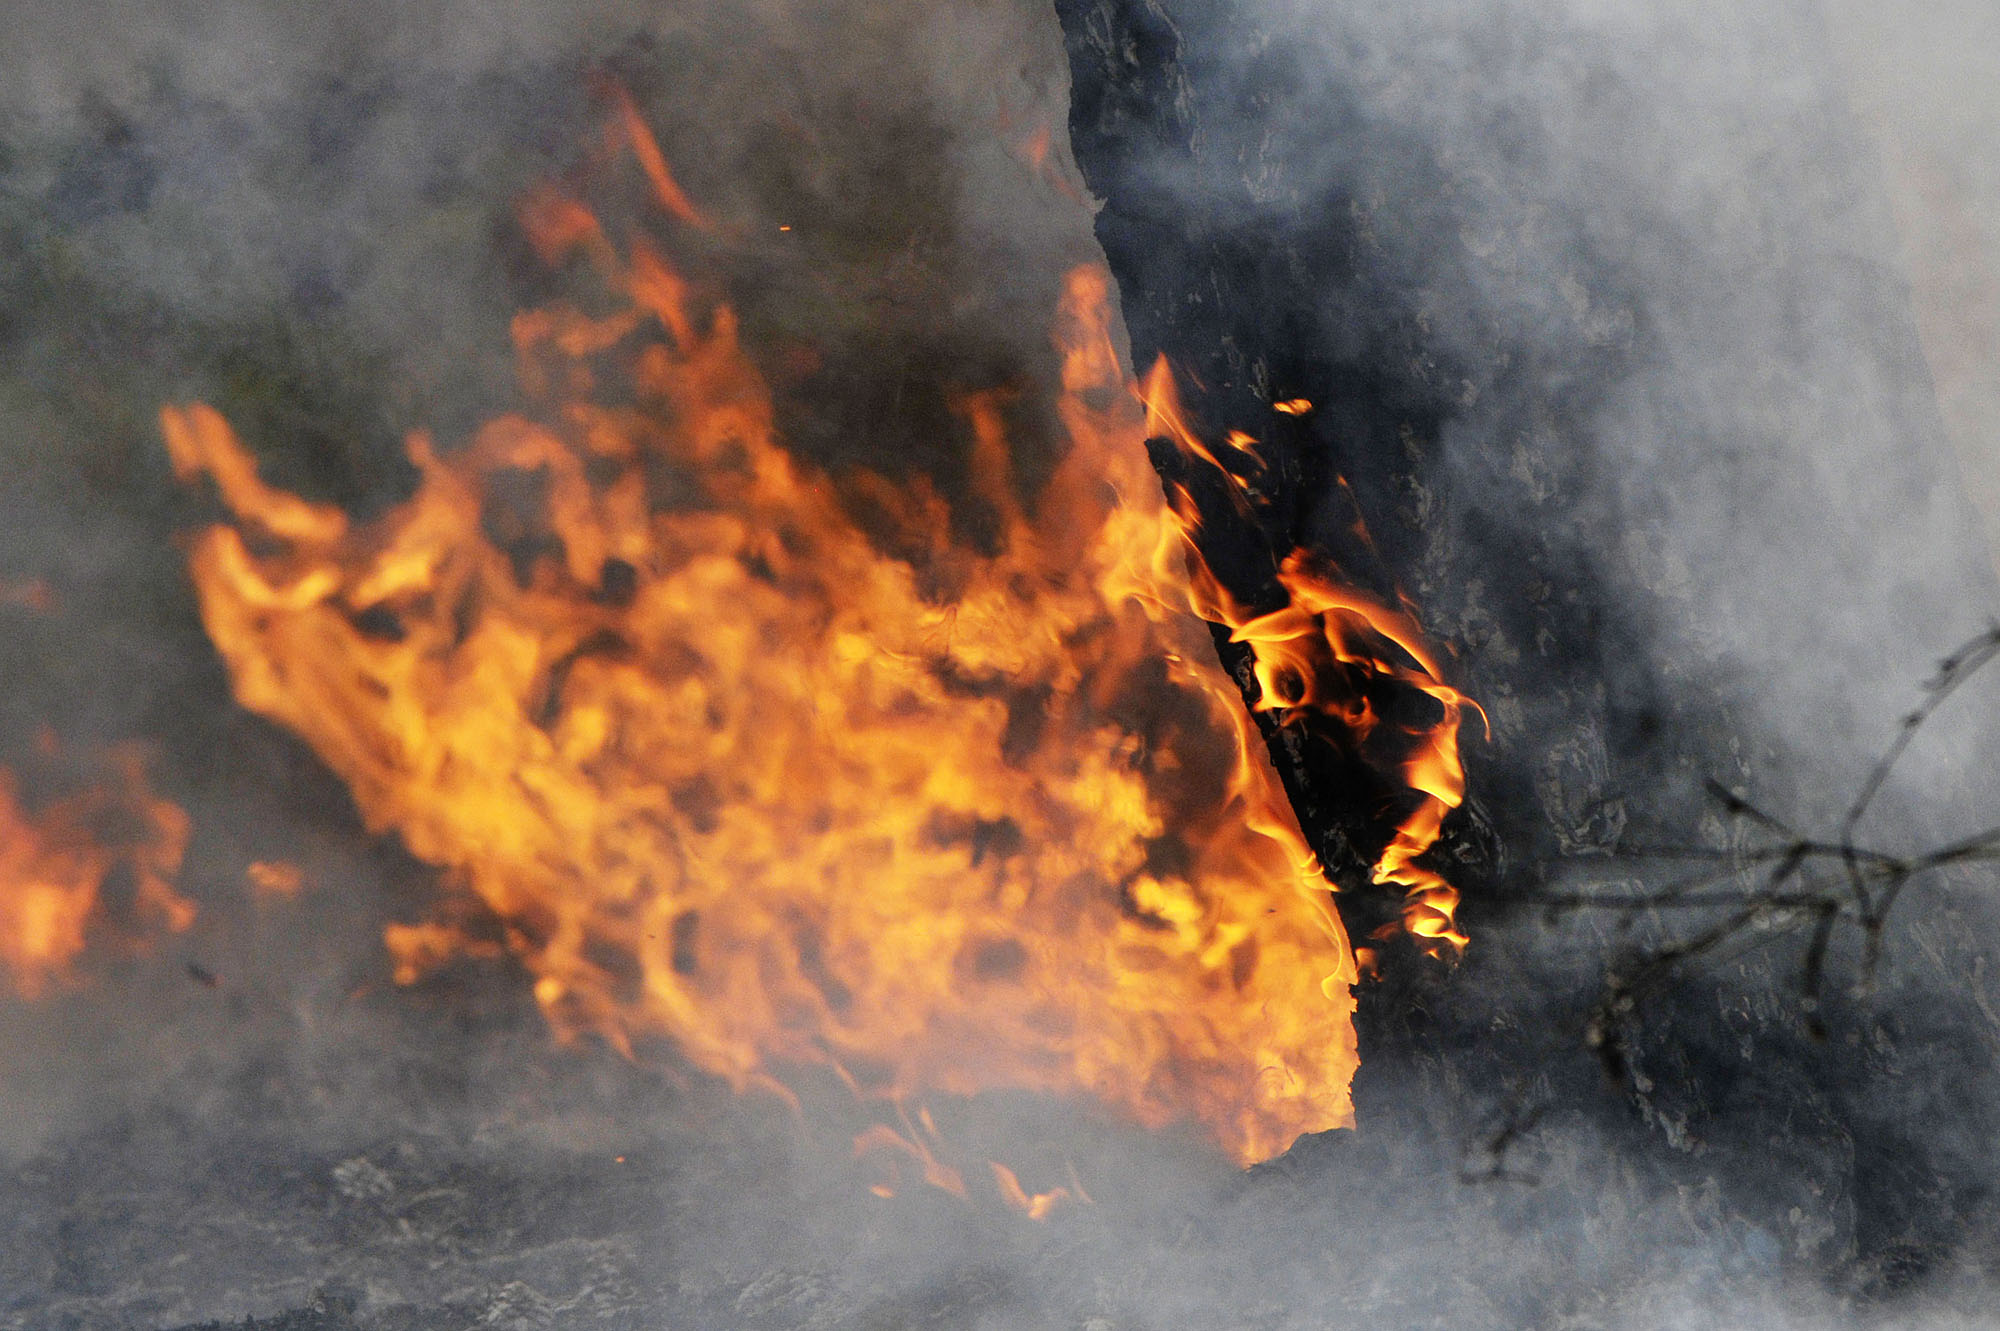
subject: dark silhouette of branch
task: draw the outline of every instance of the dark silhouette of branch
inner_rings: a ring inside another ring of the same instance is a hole
[[[1499,1127],[1478,1144],[1478,1153],[1486,1160],[1482,1167],[1474,1167],[1474,1147],[1469,1143],[1462,1152],[1458,1175],[1461,1184],[1514,1183],[1532,1187],[1540,1183],[1539,1175],[1512,1167],[1509,1163],[1510,1152],[1538,1125],[1548,1108],[1545,1103],[1531,1106],[1518,1106],[1505,1116]]]
[[[1655,888],[1552,893],[1540,898],[1553,911],[1601,909],[1632,918],[1657,912],[1721,912],[1701,929],[1607,970],[1604,993],[1587,1018],[1584,1035],[1613,1082],[1630,1082],[1626,1029],[1644,1001],[1691,961],[1752,951],[1807,931],[1799,974],[1800,994],[1812,1039],[1826,1039],[1820,1008],[1832,945],[1843,922],[1858,929],[1863,949],[1856,992],[1867,992],[1879,972],[1888,920],[1910,885],[1945,868],[2000,860],[2000,825],[1913,855],[1894,854],[1860,842],[1861,825],[1918,733],[1959,689],[2000,656],[2000,625],[1993,626],[1946,657],[1924,688],[1923,701],[1903,718],[1896,735],[1864,779],[1832,838],[1803,835],[1778,816],[1712,780],[1705,789],[1728,816],[1775,839],[1765,844],[1742,847],[1627,846],[1611,851],[1614,858],[1698,864],[1701,870]]]

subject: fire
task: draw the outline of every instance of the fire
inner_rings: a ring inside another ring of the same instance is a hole
[[[1002,1088],[1091,1096],[1143,1125],[1194,1120],[1239,1162],[1269,1158],[1301,1133],[1350,1124],[1355,958],[1234,684],[1214,664],[1203,614],[1224,608],[1188,563],[1188,523],[1165,503],[1142,448],[1148,417],[1114,350],[1102,271],[1071,272],[1056,319],[1066,460],[1030,503],[1010,473],[1006,393],[958,398],[975,493],[999,527],[977,550],[953,536],[951,504],[928,482],[818,473],[787,452],[731,307],[641,235],[620,247],[581,200],[546,189],[522,208],[532,240],[551,262],[589,262],[620,299],[608,314],[561,305],[521,313],[512,330],[531,411],[497,417],[452,451],[411,436],[420,483],[407,502],[366,524],[267,485],[221,415],[204,405],[165,408],[162,429],[178,476],[209,478],[232,518],[201,531],[189,555],[203,617],[244,705],[297,731],[350,787],[370,829],[393,833],[484,902],[560,1033],[593,1032],[626,1049],[660,1036],[735,1086],[776,1090],[800,1066],[831,1067],[862,1097],[896,1106]],[[1295,619],[1231,625],[1275,659],[1307,624],[1357,658],[1367,616],[1299,572]],[[675,225],[725,235],[682,194],[629,100],[613,122]],[[449,957],[499,944],[435,920],[387,931],[404,981]],[[886,1149],[964,1187],[920,1142],[886,1127],[856,1151]],[[1414,819],[1379,873],[1414,884],[1426,828]],[[1447,804],[1459,790],[1455,751],[1409,776]],[[1058,1199],[1000,1182],[1031,1213]],[[1452,936],[1442,881],[1421,888]]]
[[[1031,1219],[1042,1220],[1059,1207],[1072,1201],[1088,1204],[1091,1200],[1072,1176],[1074,1187],[1059,1185],[1045,1192],[1027,1193],[1012,1169],[996,1161],[989,1164],[998,1191],[1005,1202]]]
[[[1454,923],[1459,894],[1441,875],[1417,862],[1437,842],[1445,815],[1464,801],[1465,777],[1457,740],[1462,711],[1478,705],[1446,684],[1412,614],[1384,606],[1340,583],[1301,551],[1292,551],[1274,572],[1287,603],[1258,615],[1244,608],[1197,557],[1193,562],[1192,605],[1204,619],[1230,629],[1231,640],[1249,645],[1255,661],[1255,710],[1274,713],[1282,727],[1324,718],[1348,740],[1369,752],[1376,767],[1394,771],[1416,799],[1376,861],[1372,881],[1404,889],[1402,927],[1433,955],[1453,954],[1469,941]],[[1219,472],[1244,504],[1242,483],[1191,430],[1164,359],[1150,371],[1143,389],[1150,435],[1168,439],[1187,454]],[[1430,700],[1434,710],[1418,722],[1386,726],[1369,699],[1378,682]],[[1174,508],[1191,540],[1199,538],[1200,518],[1185,490],[1176,490]],[[1232,431],[1228,444],[1255,459],[1255,439]],[[1299,415],[1311,408],[1303,398],[1273,404],[1279,413]]]
[[[152,929],[182,932],[194,922],[195,906],[172,889],[189,837],[189,821],[183,809],[151,792],[138,750],[122,746],[106,755],[100,780],[32,807],[23,801],[15,774],[0,768],[0,964],[21,996],[34,999],[71,978],[73,965],[93,939],[109,936],[128,949],[139,949]],[[42,765],[57,765],[62,757],[51,737],[43,737]]]

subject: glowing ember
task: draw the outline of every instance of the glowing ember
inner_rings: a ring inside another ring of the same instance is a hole
[[[55,607],[55,599],[53,591],[47,583],[38,579],[22,581],[0,580],[0,605],[12,606],[40,613],[47,613]]]
[[[297,895],[304,883],[303,873],[296,865],[280,861],[255,861],[246,866],[245,877],[259,897],[281,898]]]
[[[70,977],[72,965],[93,939],[107,938],[126,950],[139,950],[152,930],[183,931],[193,923],[196,907],[171,888],[187,843],[190,823],[181,808],[151,793],[137,751],[121,747],[106,756],[104,779],[30,809],[20,800],[15,775],[0,768],[0,961],[17,993],[33,999]],[[52,740],[44,739],[42,758],[47,763],[60,758]]]
[[[1002,395],[958,399],[979,500],[997,516],[998,538],[976,551],[952,540],[949,506],[927,483],[817,474],[779,446],[766,387],[737,341],[737,320],[640,238],[621,252],[580,201],[545,190],[522,210],[533,241],[551,261],[584,255],[625,302],[608,315],[559,306],[522,313],[513,326],[524,387],[543,407],[492,421],[452,453],[411,437],[420,484],[410,500],[368,525],[266,486],[222,417],[204,405],[164,410],[162,426],[179,476],[208,475],[236,521],[201,532],[190,558],[205,620],[243,704],[296,730],[349,785],[366,820],[467,884],[500,919],[553,1025],[619,1043],[660,1035],[733,1084],[781,1089],[788,1067],[831,1066],[861,1095],[907,1107],[921,1094],[1016,1088],[1092,1096],[1148,1126],[1192,1118],[1244,1163],[1275,1155],[1300,1134],[1350,1123],[1354,957],[1252,726],[1189,605],[1219,613],[1213,587],[1187,577],[1188,541],[1144,457],[1145,415],[1111,343],[1104,274],[1072,272],[1057,317],[1067,458],[1030,506],[1011,479]],[[1264,660],[1311,626],[1342,660],[1363,658],[1366,614],[1298,572],[1296,618],[1238,627]],[[718,231],[680,192],[639,117],[621,99],[615,126],[678,225]],[[393,925],[399,979],[480,946],[451,924]],[[910,1130],[857,1141],[963,1191]],[[1414,885],[1426,825],[1415,819],[1380,875]],[[1441,805],[1456,801],[1454,750],[1409,772]],[[996,1173],[1000,1188],[1033,1215],[1058,1201]],[[1428,880],[1417,892],[1449,938],[1449,889]]]

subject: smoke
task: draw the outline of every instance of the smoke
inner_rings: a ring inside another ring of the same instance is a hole
[[[1872,755],[1938,652],[1980,628],[1992,610],[1992,579],[1962,470],[1945,439],[1917,338],[1877,157],[1850,109],[1825,22],[1809,5],[1514,5],[1434,3],[1366,14],[1262,3],[1185,15],[1200,103],[1249,109],[1199,122],[1201,189],[1265,192],[1255,203],[1276,212],[1342,202],[1355,211],[1364,272],[1324,336],[1347,358],[1369,337],[1410,339],[1435,365],[1406,373],[1450,400],[1442,444],[1473,522],[1514,525],[1520,517],[1479,503],[1562,506],[1603,550],[1594,556],[1665,639],[1648,649],[1675,665],[1724,663],[1744,680],[1738,694],[1761,712],[1760,737],[1796,745],[1828,772]]]
[[[1993,243],[1997,189],[1985,154],[1978,150],[2000,116],[1983,73],[2000,49],[1992,14],[1976,6],[1944,5],[1915,10],[1839,5],[1828,8],[1833,48],[1857,114],[1878,150],[1925,351],[1938,388],[1939,401],[1966,483],[1992,532],[2000,515],[1992,425],[1996,410],[1994,351],[1996,323]]]
[[[345,794],[294,741],[237,712],[197,622],[172,543],[197,512],[169,481],[151,415],[160,400],[215,401],[260,451],[274,480],[365,510],[401,497],[405,430],[458,434],[510,402],[507,318],[545,283],[509,220],[523,188],[568,168],[598,121],[588,76],[608,69],[634,89],[690,193],[758,239],[730,277],[760,345],[810,336],[831,363],[777,387],[787,437],[819,462],[933,471],[949,489],[963,465],[939,388],[1050,381],[1046,328],[1061,272],[1098,252],[1062,139],[1069,83],[1056,19],[1037,4],[119,5],[13,13],[1,121],[5,293],[0,576],[50,580],[54,610],[10,609],[3,737],[16,753],[45,721],[79,744],[143,737],[198,834],[182,886],[203,905],[196,931],[35,1006],[1,998],[0,1095],[14,1167],[0,1325],[174,1325],[302,1307],[322,1289],[361,1326],[419,1325],[419,1306],[504,1325],[1158,1327],[1945,1324],[1983,1300],[1993,1039],[1981,903],[1913,899],[1880,994],[1836,1003],[1832,1046],[1806,1048],[1786,976],[1763,970],[1690,985],[1639,1109],[1595,1083],[1580,1043],[1567,1070],[1435,1060],[1389,1076],[1403,1113],[1239,1176],[1190,1138],[1139,1135],[1076,1104],[939,1105],[940,1130],[973,1174],[989,1159],[1035,1163],[1031,1189],[1079,1180],[1096,1200],[1033,1226],[987,1197],[867,1196],[838,1087],[808,1093],[803,1111],[731,1097],[675,1063],[553,1047],[506,963],[471,964],[411,994],[388,986],[379,923],[418,915],[438,889],[425,868],[359,830]],[[1635,771],[1681,790],[1707,774],[1754,786],[1809,823],[1838,813],[1937,656],[1995,611],[1990,555],[1966,495],[1991,503],[1991,303],[1956,303],[1956,276],[1992,260],[1996,189],[1970,144],[1993,110],[1914,72],[1993,55],[1944,16],[1783,3],[1313,5],[1262,0],[1225,10],[1184,6],[1205,173],[1169,181],[1193,212],[1224,191],[1297,215],[1341,199],[1365,243],[1367,281],[1329,295],[1318,334],[1350,360],[1409,345],[1439,399],[1435,508],[1408,567],[1410,588],[1496,718],[1496,754],[1587,849]],[[1447,1033],[1464,1040],[1575,1007],[1621,941],[1602,921],[1512,922]],[[1880,818],[1884,836],[1947,836],[1992,807],[1990,690],[1926,735]],[[1530,600],[1501,555],[1527,532],[1585,563],[1603,640],[1543,642],[1495,608]],[[1935,1226],[1858,1241],[1856,1208],[1896,1194]],[[1703,727],[1676,750],[1628,718],[1662,692]],[[260,858],[300,864],[297,899],[260,899],[240,871]],[[1546,697],[1521,688],[1561,657],[1590,664]],[[1886,1309],[1852,1302],[1906,1278],[1917,1293]],[[1517,1107],[1542,1116],[1493,1148]]]
[[[1732,834],[1698,787],[1712,776],[1804,829],[1832,829],[1940,653],[1989,622],[1995,597],[1990,553],[1936,404],[1874,146],[1854,116],[1826,18],[1809,6],[1419,4],[1369,12],[1252,2],[1235,6],[1064,6],[1081,67],[1097,75],[1144,49],[1155,97],[1139,112],[1100,91],[1079,120],[1113,196],[1104,234],[1150,341],[1196,358],[1225,387],[1290,373],[1271,397],[1326,384],[1330,417],[1344,391],[1365,400],[1314,439],[1390,520],[1379,527],[1430,620],[1465,645],[1468,686],[1495,718],[1494,748],[1474,755],[1474,782],[1511,847],[1541,846],[1503,876],[1519,904],[1621,839],[1682,844]],[[1616,1184],[1539,1173],[1544,1195],[1644,1198],[1641,1209],[1704,1198],[1698,1254],[1759,1279],[1824,1263],[1892,1288],[1931,1274],[1974,1220],[1989,1088],[1964,1044],[1988,1028],[1978,946],[1993,918],[1976,894],[1944,890],[1912,903],[1889,945],[1903,960],[1881,994],[1841,1006],[1831,1051],[1802,1038],[1795,951],[1748,948],[1658,997],[1631,1100],[1655,1142],[1651,1164],[1539,1035],[1579,1040],[1578,989],[1695,929],[1658,916],[1607,922],[1501,907],[1449,997],[1422,1002],[1412,1067],[1393,1069],[1371,1098],[1377,1115],[1425,1115],[1446,1142],[1476,1141],[1482,1114],[1500,1121],[1488,1142],[1521,1144],[1510,1096],[1558,1118],[1525,1137],[1560,1156],[1592,1132],[1639,1172]],[[1990,824],[1992,681],[1914,745],[1864,832],[1899,850]],[[1134,237],[1171,214],[1199,218],[1200,237],[1158,260]],[[1535,1265],[1538,1243],[1503,1223],[1486,1257]],[[1594,1257],[1628,1257],[1653,1243],[1637,1225],[1598,1237]],[[1190,264],[1211,287],[1243,289],[1207,308],[1175,282]],[[1599,858],[1595,875],[1641,885],[1649,871]],[[1864,1073],[1847,1043],[1891,1055]],[[1159,49],[1178,49],[1180,70],[1161,73]]]

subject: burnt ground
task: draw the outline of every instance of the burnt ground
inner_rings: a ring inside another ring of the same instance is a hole
[[[889,1201],[865,1191],[872,1175],[847,1158],[844,1112],[831,1096],[800,1123],[780,1109],[588,1049],[553,1054],[534,1029],[507,1030],[485,992],[478,1022],[454,1018],[449,985],[490,986],[501,977],[461,975],[429,992],[360,1003],[316,1034],[230,1068],[201,1067],[86,1132],[67,1134],[5,1174],[1,1324],[26,1328],[333,1327],[346,1328],[597,1327],[1209,1327],[1629,1325],[1705,1324],[1782,1302],[1832,1318],[1868,1290],[1829,1291],[1800,1267],[1798,1244],[1839,1239],[1760,1228],[1715,1184],[1654,1187],[1590,1127],[1588,1110],[1551,1112],[1509,1154],[1510,1177],[1481,1178],[1477,1142],[1423,1141],[1404,1124],[1307,1140],[1282,1160],[1241,1175],[1186,1142],[1123,1131],[1080,1110],[1028,1103],[939,1104],[942,1126],[976,1168],[980,1153],[1061,1148],[1096,1199],[1033,1224],[975,1190],[970,1202],[918,1186]]]

